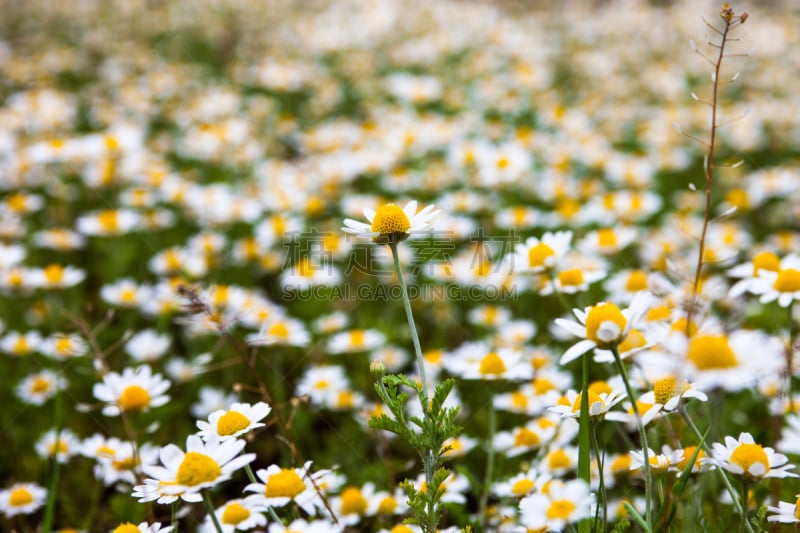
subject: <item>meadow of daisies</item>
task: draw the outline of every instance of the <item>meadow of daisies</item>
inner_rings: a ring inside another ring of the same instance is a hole
[[[105,2],[4,2],[0,36],[0,356],[0,531],[287,532],[793,531],[800,519],[800,400],[797,337],[800,291],[800,210],[797,31],[800,13],[794,3],[617,2],[540,5],[384,0]]]

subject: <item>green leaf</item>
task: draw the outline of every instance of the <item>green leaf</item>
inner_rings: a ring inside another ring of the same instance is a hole
[[[629,515],[639,526],[643,528],[646,532],[651,533],[651,529],[650,528],[643,517],[639,513],[629,502],[623,501],[622,503]]]

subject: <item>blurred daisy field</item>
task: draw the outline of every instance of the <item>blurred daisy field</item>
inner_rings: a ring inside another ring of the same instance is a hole
[[[800,285],[800,131],[798,94],[800,8],[793,2],[493,2],[385,0],[135,0],[0,1],[0,353],[0,530],[20,532],[292,532],[795,531],[800,518],[800,408],[798,340]]]

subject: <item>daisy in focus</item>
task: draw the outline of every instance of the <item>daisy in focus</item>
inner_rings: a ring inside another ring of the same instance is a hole
[[[245,492],[253,492],[257,494],[246,497],[246,501],[266,507],[283,507],[292,501],[309,514],[314,514],[315,507],[324,508],[324,504],[314,486],[316,480],[326,475],[327,471],[320,471],[310,475],[311,461],[307,461],[302,468],[282,468],[277,465],[272,465],[265,469],[261,469],[256,472],[256,476],[261,483],[251,483],[245,487]]]
[[[352,234],[362,238],[371,238],[374,243],[393,245],[408,238],[410,234],[419,232],[427,228],[430,222],[440,211],[434,209],[433,204],[417,212],[417,201],[409,201],[403,209],[394,204],[387,204],[380,206],[376,211],[365,207],[363,212],[369,224],[348,218],[344,220],[345,226],[341,228],[344,232]]]
[[[726,435],[724,443],[714,443],[712,449],[713,459],[716,464],[734,474],[743,477],[749,482],[755,482],[768,477],[775,478],[798,477],[798,474],[788,471],[794,468],[793,464],[788,464],[788,459],[785,455],[775,452],[772,448],[764,447],[756,443],[750,433],[741,433],[737,439]]]
[[[241,403],[236,402],[227,410],[217,410],[210,414],[208,421],[197,421],[197,427],[201,430],[197,433],[206,441],[217,439],[222,441],[238,437],[254,429],[265,426],[260,421],[270,414],[272,408],[262,401],[255,404]]]
[[[571,362],[590,350],[598,347],[605,349],[615,348],[626,339],[632,327],[644,313],[650,304],[650,293],[642,291],[636,295],[628,308],[621,310],[615,305],[609,302],[602,302],[594,306],[588,307],[583,311],[576,309],[572,310],[581,323],[559,318],[555,320],[556,324],[574,335],[585,339],[580,341],[567,350],[559,361],[561,365]]]
[[[153,465],[143,465],[142,470],[151,478],[145,479],[145,484],[134,487],[133,495],[141,503],[155,500],[159,503],[171,503],[180,498],[188,502],[198,502],[202,500],[201,490],[214,486],[230,478],[233,472],[255,460],[255,454],[240,454],[246,444],[244,440],[231,439],[223,441],[211,440],[204,442],[196,435],[190,435],[186,442],[186,452],[171,443],[160,450],[160,460],[163,466]]]
[[[689,399],[693,398],[706,402],[708,398],[706,394],[694,388],[689,382],[685,380],[679,384],[674,376],[668,376],[655,381],[653,390],[643,394],[640,398],[640,402],[647,404],[657,404],[661,405],[661,410],[669,412],[674,411]]]
[[[101,412],[107,416],[117,416],[122,412],[146,411],[153,407],[164,406],[169,400],[169,396],[163,394],[170,388],[170,382],[158,374],[153,374],[149,366],[145,365],[133,369],[129,368],[124,369],[122,374],[110,372],[103,377],[103,382],[94,385],[93,394],[98,400],[108,403]]]

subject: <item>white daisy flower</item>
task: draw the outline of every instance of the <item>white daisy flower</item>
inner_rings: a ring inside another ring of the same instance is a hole
[[[369,224],[351,219],[345,219],[342,231],[364,238],[371,238],[376,244],[394,244],[407,238],[410,234],[419,232],[427,228],[429,222],[440,212],[431,205],[417,212],[417,201],[409,201],[403,209],[393,204],[387,204],[380,206],[376,211],[365,207],[363,212]]]
[[[202,500],[200,490],[214,486],[230,478],[232,473],[255,460],[255,453],[239,455],[247,443],[243,440],[231,439],[223,441],[215,440],[203,441],[198,435],[189,435],[186,442],[186,453],[172,443],[160,449],[159,456],[162,465],[143,465],[142,470],[151,478],[145,479],[145,484],[135,487],[133,495],[138,498],[140,503],[155,500],[159,503],[170,503],[180,498],[188,502],[198,502]]]
[[[800,495],[796,495],[797,500],[794,502],[779,502],[777,507],[769,506],[768,511],[773,514],[768,515],[767,518],[768,522],[791,523],[796,523],[800,522]]]
[[[15,389],[15,395],[24,402],[33,405],[42,405],[50,398],[54,396],[57,389],[63,389],[66,385],[66,380],[54,372],[49,370],[43,370],[39,372],[28,376],[21,381]]]
[[[572,231],[561,231],[557,232],[546,232],[541,239],[530,237],[523,243],[519,243],[515,246],[515,250],[512,262],[512,267],[515,272],[522,272],[539,273],[555,267],[559,261],[569,250],[572,237]]]
[[[0,510],[8,519],[19,514],[30,514],[35,512],[44,505],[46,499],[47,493],[46,489],[34,483],[17,483],[6,489],[0,491]]]
[[[756,278],[751,281],[748,290],[753,293],[760,296],[759,301],[763,303],[768,303],[776,300],[781,307],[787,307],[800,299],[800,256],[792,254],[783,258],[780,263],[780,269],[776,271],[765,269],[760,269]]]
[[[550,483],[546,492],[537,493],[523,498],[520,502],[520,523],[529,530],[538,531],[562,531],[569,524],[576,523],[582,519],[591,517],[594,504],[594,497],[585,481],[581,480],[573,480],[565,483],[556,481]]]
[[[312,482],[325,475],[326,470],[310,474],[311,461],[307,461],[302,468],[282,468],[277,465],[271,465],[266,469],[261,469],[256,472],[256,476],[262,482],[249,484],[245,488],[245,492],[255,492],[256,494],[246,497],[247,501],[270,507],[283,507],[292,501],[309,514],[315,514],[315,508],[324,509],[324,505]]]
[[[254,345],[275,345],[306,346],[310,341],[310,335],[306,328],[305,324],[300,320],[284,317],[276,318],[265,323],[257,334],[251,334],[246,337],[248,343]]]
[[[218,522],[222,529],[223,533],[232,533],[237,530],[244,531],[267,524],[267,520],[263,513],[268,509],[254,502],[243,499],[234,499],[216,508],[215,513]],[[218,533],[210,516],[207,516],[205,521],[201,525],[199,529],[200,533]]]
[[[146,411],[153,407],[158,407],[166,404],[170,397],[164,394],[170,388],[170,382],[158,374],[153,375],[149,366],[145,365],[135,368],[125,368],[122,374],[110,372],[103,377],[103,382],[94,384],[93,394],[98,400],[108,403],[102,411],[105,416],[117,416],[123,411]]]
[[[763,447],[755,442],[751,434],[744,432],[736,439],[730,436],[725,436],[724,443],[714,443],[712,448],[713,462],[719,466],[738,476],[741,476],[751,482],[760,480],[769,477],[781,478],[790,477],[798,477],[798,474],[788,471],[794,468],[794,464],[788,464],[788,458],[784,455],[776,452],[770,447]]]
[[[63,428],[57,432],[55,428],[46,432],[35,444],[35,449],[38,455],[43,458],[48,458],[55,457],[59,463],[65,463],[72,457],[79,453],[80,449],[80,440],[72,431],[67,428]]]
[[[584,338],[566,351],[559,361],[561,365],[569,363],[593,348],[608,348],[618,345],[626,339],[631,328],[647,309],[651,298],[649,292],[640,292],[633,300],[628,308],[621,310],[615,305],[609,302],[602,302],[594,306],[587,307],[584,311],[573,309],[574,314],[580,320],[580,324],[573,321],[559,318],[555,320],[556,324],[576,336]]]
[[[201,430],[197,433],[206,441],[212,439],[225,440],[235,438],[265,425],[259,421],[265,418],[271,411],[271,407],[262,401],[255,404],[241,403],[235,403],[227,410],[218,410],[211,413],[207,421],[197,421],[197,427]]]
[[[657,380],[654,384],[654,389],[644,394],[640,397],[640,401],[647,404],[660,404],[663,410],[669,412],[674,411],[680,407],[680,405],[690,398],[694,398],[706,402],[708,398],[706,394],[694,388],[689,382],[684,380],[682,384],[679,384],[674,376],[668,376]]]
[[[171,341],[170,335],[164,334],[160,334],[152,329],[144,329],[131,336],[129,340],[125,343],[124,350],[135,362],[150,362],[160,359],[166,352],[169,348]]]
[[[605,418],[611,408],[627,397],[626,392],[616,391],[597,393],[589,389],[588,400],[589,417],[597,420]],[[565,418],[579,418],[581,410],[582,394],[573,389],[569,389],[566,394],[566,402],[549,408],[548,411],[554,412]]]
[[[113,529],[111,533],[168,533],[172,530],[172,526],[161,527],[160,521],[152,524],[148,524],[147,522],[142,522],[137,525],[130,522],[125,522]]]
[[[327,352],[331,354],[354,353],[374,350],[384,345],[386,340],[385,335],[379,331],[374,329],[352,329],[332,335],[328,340],[327,345]]]

